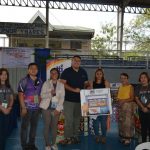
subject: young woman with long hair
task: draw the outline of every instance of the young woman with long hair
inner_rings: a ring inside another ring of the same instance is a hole
[[[7,128],[9,123],[9,119],[8,115],[11,111],[13,103],[13,90],[11,88],[9,81],[9,74],[7,69],[3,68],[1,68],[0,71],[0,150],[4,150],[5,149],[5,145],[6,135],[7,137],[6,133],[8,129]]]
[[[98,143],[100,142],[104,144],[106,143],[106,139],[107,127],[107,117],[109,116],[105,115],[101,115],[97,116],[97,118],[93,120],[93,126],[96,137],[95,139],[97,144]],[[93,82],[93,89],[106,88],[110,88],[110,83],[105,79],[103,70],[100,68],[96,70],[95,73],[95,77],[93,78],[95,78]],[[102,134],[100,137],[99,132],[99,126],[101,123],[101,130]]]

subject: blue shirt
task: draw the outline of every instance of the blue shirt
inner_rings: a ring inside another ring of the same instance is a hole
[[[24,93],[24,98],[25,104],[28,109],[38,109],[39,107],[40,99],[40,95],[42,86],[42,82],[41,79],[37,79],[34,81],[27,75],[26,77],[20,80],[18,88],[18,92],[20,92]],[[35,103],[35,96],[37,96],[38,100],[39,101]]]
[[[66,83],[70,86],[74,88],[78,88],[83,89],[84,87],[85,80],[86,82],[88,79],[87,73],[84,69],[80,67],[78,71],[75,71],[72,67],[68,67],[70,68],[65,69],[62,74],[61,77],[61,79],[66,80]],[[74,102],[75,102],[79,103],[80,101],[80,93],[76,93],[71,91],[68,91],[66,88],[65,91],[65,101]]]

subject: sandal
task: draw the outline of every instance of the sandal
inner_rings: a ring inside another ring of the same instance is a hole
[[[70,138],[72,139],[72,144],[79,144],[81,142],[79,138],[75,137]]]
[[[130,146],[131,141],[132,140],[125,140],[123,144],[128,146],[129,144]]]
[[[97,144],[100,142],[100,139],[97,135],[95,139],[95,140]]]
[[[127,140],[122,138],[120,139],[119,140],[120,143],[124,143],[125,140]]]
[[[59,143],[63,145],[72,144],[72,139],[71,138],[67,138],[65,139]]]
[[[100,141],[102,144],[106,144],[106,137],[102,137],[101,136]]]

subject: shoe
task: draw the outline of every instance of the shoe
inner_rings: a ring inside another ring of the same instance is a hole
[[[122,143],[127,146],[130,145],[131,141],[132,140],[126,140]]]
[[[51,146],[52,150],[58,150],[58,146],[55,144]]]
[[[102,137],[101,136],[100,141],[102,144],[106,144],[106,137]]]
[[[99,136],[96,136],[95,141],[97,144],[101,141],[100,140]]]
[[[77,137],[72,137],[72,144],[77,144],[81,143],[80,139]]]
[[[119,141],[121,143],[125,143],[123,142],[127,139],[120,138]]]
[[[63,145],[68,145],[73,144],[72,138],[65,138],[64,140],[59,143]]]
[[[26,150],[38,150],[38,148],[34,145],[28,145],[28,149]]]
[[[51,150],[51,147],[50,146],[46,146],[45,149],[46,150]]]
[[[22,150],[28,150],[29,149],[27,145],[26,146],[22,146]]]

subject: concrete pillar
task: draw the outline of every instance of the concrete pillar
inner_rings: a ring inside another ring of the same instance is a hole
[[[45,43],[45,48],[49,48],[49,1],[46,1],[46,30]]]
[[[123,35],[123,30],[124,16],[124,8],[122,8],[119,6],[118,5],[117,19],[117,46],[118,56],[122,57],[122,49]]]

